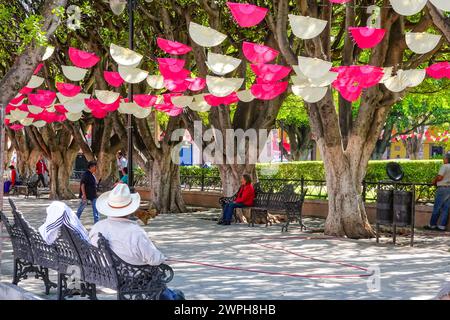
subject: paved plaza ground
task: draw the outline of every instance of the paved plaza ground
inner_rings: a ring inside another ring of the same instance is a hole
[[[433,299],[445,281],[450,281],[450,233],[418,233],[415,248],[408,247],[408,238],[400,237],[398,246],[392,246],[390,238],[383,237],[379,245],[373,240],[344,240],[325,237],[319,233],[305,233],[294,227],[287,233],[281,234],[281,225],[250,227],[243,224],[220,226],[214,220],[218,215],[218,210],[206,210],[188,213],[159,215],[144,228],[158,248],[169,258],[177,261],[169,261],[175,272],[174,280],[170,284],[171,288],[181,289],[189,300],[196,299]],[[43,199],[23,199],[15,198],[19,208],[34,227],[38,227],[45,219],[45,209],[50,201]],[[1,281],[10,282],[12,278],[12,247],[4,229],[2,239]],[[34,279],[27,279],[18,285],[45,299],[56,299],[55,289],[49,297],[44,295],[42,282]],[[380,290],[368,290],[368,267],[378,267],[380,271]],[[114,290],[99,288],[99,299],[115,299]],[[89,231],[92,225],[92,213],[89,207],[81,219]],[[305,224],[319,228],[323,221],[306,217]],[[69,205],[75,210],[79,201],[69,201]],[[52,280],[56,282],[56,273],[51,273]],[[8,204],[4,210],[10,216]]]

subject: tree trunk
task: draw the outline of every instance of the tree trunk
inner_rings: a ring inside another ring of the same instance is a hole
[[[180,181],[179,166],[175,164],[171,161],[171,155],[170,151],[165,153],[161,153],[161,155],[153,160],[153,164],[150,170],[151,182],[150,191],[151,197],[150,208],[154,208],[160,213],[179,213],[186,212],[187,209],[182,196],[180,185]]]
[[[64,152],[55,151],[57,152],[51,152],[51,159],[49,171],[50,171],[50,194],[49,198],[56,200],[62,200],[73,199],[74,195],[70,188],[70,177],[74,161],[77,153],[71,150],[68,150]]]

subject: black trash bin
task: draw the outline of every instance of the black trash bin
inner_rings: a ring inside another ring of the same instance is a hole
[[[413,211],[412,204],[413,193],[408,191],[404,191],[396,190],[393,194],[393,209],[395,217],[395,222],[396,226],[400,226],[401,227],[406,226],[410,226],[412,223],[412,215]]]
[[[377,192],[377,205],[376,203],[377,213],[376,217],[377,219],[377,224],[388,225],[393,225],[393,190],[383,190],[379,189]]]

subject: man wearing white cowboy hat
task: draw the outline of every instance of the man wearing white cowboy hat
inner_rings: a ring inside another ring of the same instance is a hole
[[[102,194],[97,200],[96,206],[100,213],[108,218],[100,221],[93,226],[89,234],[90,242],[97,247],[98,239],[98,234],[101,233],[108,241],[111,248],[121,259],[130,264],[137,265],[159,265],[165,262],[165,257],[154,245],[147,235],[144,229],[140,227],[136,221],[133,221],[127,218],[136,211],[140,205],[140,195],[136,193],[131,194],[129,187],[125,184],[118,184],[113,190]],[[166,289],[163,293],[161,298],[167,300],[185,299],[181,291]]]

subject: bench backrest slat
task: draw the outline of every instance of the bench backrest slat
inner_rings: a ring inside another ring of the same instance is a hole
[[[33,255],[31,250],[30,243],[27,236],[20,225],[16,221],[12,226],[8,219],[4,213],[0,211],[1,220],[5,226],[10,237],[13,248],[13,253],[16,259],[17,258],[23,259],[31,263],[34,263]]]

